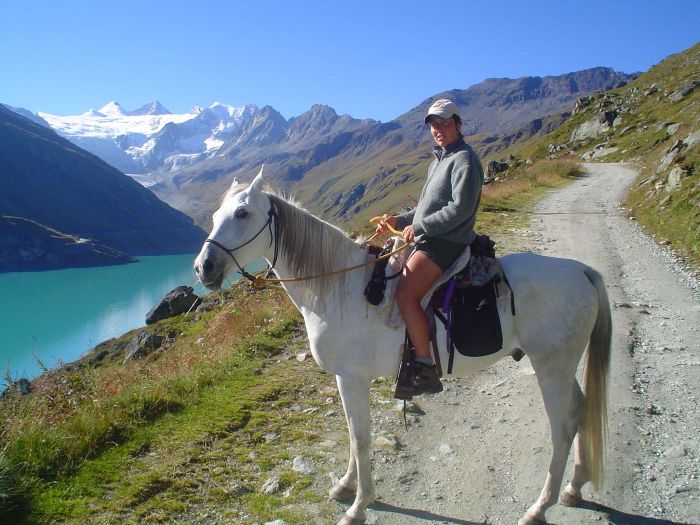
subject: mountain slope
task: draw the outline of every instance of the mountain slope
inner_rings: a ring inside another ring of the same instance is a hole
[[[335,221],[353,221],[357,215],[381,210],[401,201],[395,190],[401,185],[404,201],[407,192],[418,194],[432,142],[423,123],[423,117],[429,105],[437,98],[447,96],[459,101],[464,115],[465,130],[481,134],[473,138],[481,154],[494,151],[562,123],[562,117],[541,121],[547,114],[570,109],[578,97],[625,82],[634,77],[605,68],[595,69],[553,77],[528,77],[520,79],[492,79],[464,90],[456,90],[431,97],[394,121],[386,123],[337,116],[332,109],[324,106],[314,106],[307,113],[286,122],[273,108],[263,108],[228,142],[224,143],[214,154],[196,161],[174,172],[158,171],[158,178],[161,182],[152,188],[163,200],[193,216],[198,223],[207,225],[221,195],[233,177],[247,181],[264,162],[273,186],[291,191],[313,211]]]
[[[98,111],[75,117],[61,117],[40,113],[54,129],[64,136],[148,185],[165,201],[191,215],[200,224],[208,225],[219,198],[234,176],[247,181],[264,162],[276,188],[293,191],[315,211],[335,220],[346,221],[390,195],[391,187],[377,183],[392,173],[403,179],[418,179],[432,142],[423,123],[424,110],[438,97],[449,96],[461,105],[465,124],[464,130],[483,146],[481,153],[491,152],[538,133],[557,120],[551,118],[548,125],[536,121],[550,114],[570,109],[577,98],[627,81],[634,77],[608,68],[596,68],[557,76],[491,79],[462,90],[455,90],[435,95],[390,123],[354,119],[348,115],[340,116],[329,106],[316,105],[300,116],[287,120],[272,107],[243,106],[238,108],[217,103],[205,109],[199,108],[185,115],[172,115],[156,101],[135,111],[127,111],[115,102],[110,102]],[[414,167],[407,174],[406,165]],[[381,195],[372,189],[384,190]]]
[[[150,192],[131,179],[88,152],[82,150],[54,132],[0,106],[0,214],[21,217],[32,220],[64,233],[93,239],[130,255],[146,255],[195,252],[206,234],[193,225],[190,218],[160,201]]]
[[[593,161],[625,161],[633,164],[640,170],[640,177],[631,190],[626,202],[630,212],[644,227],[700,265],[700,43],[687,50],[668,57],[623,87],[579,99],[575,105],[573,115],[560,127],[545,137],[502,151],[502,155],[513,154],[519,163],[527,159],[535,162],[547,159],[565,159]]]

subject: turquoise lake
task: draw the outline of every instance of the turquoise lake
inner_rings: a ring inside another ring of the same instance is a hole
[[[13,379],[20,377],[34,377],[40,373],[39,359],[49,369],[74,360],[99,343],[145,324],[146,313],[169,291],[181,285],[192,286],[199,296],[207,291],[196,282],[192,267],[196,254],[172,256],[140,257],[138,263],[117,266],[0,274],[0,365],[3,376],[7,370]]]

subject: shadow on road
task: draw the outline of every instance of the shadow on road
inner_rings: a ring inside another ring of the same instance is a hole
[[[375,501],[374,503],[370,504],[368,508],[376,511],[389,512],[397,514],[401,514],[428,521],[440,522],[441,524],[458,525],[484,525],[485,522],[475,522],[441,515],[417,509],[406,508],[400,507],[382,502]]]
[[[615,525],[692,525],[694,524],[683,522],[678,522],[664,519],[652,518],[623,512],[601,504],[584,500],[576,507],[607,514],[610,524]]]

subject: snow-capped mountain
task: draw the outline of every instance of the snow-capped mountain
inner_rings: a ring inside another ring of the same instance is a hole
[[[38,113],[56,132],[81,147],[97,155],[125,173],[136,175],[148,173],[157,169],[165,171],[175,170],[210,154],[222,145],[229,136],[237,131],[257,109],[254,105],[237,107],[216,103],[204,109],[197,107],[185,114],[172,114],[157,100],[132,111],[126,111],[117,101],[111,101],[98,110],[91,109],[80,115],[70,116],[61,116],[44,113]]]

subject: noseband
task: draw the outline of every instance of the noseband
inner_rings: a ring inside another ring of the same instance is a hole
[[[268,212],[268,218],[266,222],[258,232],[249,240],[233,249],[229,249],[222,244],[215,240],[210,238],[205,239],[204,243],[209,243],[219,248],[228,254],[238,268],[238,273],[252,282],[255,282],[255,277],[246,271],[238,262],[235,257],[233,252],[251,243],[268,227],[270,235],[270,246],[275,245],[274,252],[273,261],[269,268],[273,268],[276,263],[278,252],[278,238],[279,228],[278,221],[274,221],[273,218],[278,216],[274,205],[271,201],[270,209]],[[274,234],[273,231],[273,224],[274,226]]]

